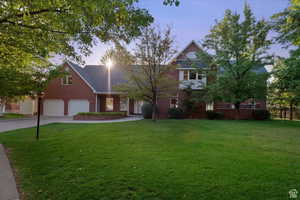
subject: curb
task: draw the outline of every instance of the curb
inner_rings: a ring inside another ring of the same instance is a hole
[[[1,168],[0,173],[0,199],[3,200],[19,200],[19,194],[17,190],[16,184],[12,169],[10,165],[9,161],[6,155],[4,148],[2,144],[0,144],[0,164]]]

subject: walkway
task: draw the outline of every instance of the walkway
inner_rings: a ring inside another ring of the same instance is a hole
[[[19,195],[16,186],[16,184],[12,170],[4,149],[1,143],[0,145],[0,164],[1,168],[0,173],[0,199],[3,200],[19,200]]]

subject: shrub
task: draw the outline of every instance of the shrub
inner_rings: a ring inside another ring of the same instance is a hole
[[[206,115],[208,119],[212,120],[217,119],[223,119],[224,118],[224,114],[219,112],[211,111],[206,111]]]
[[[180,119],[184,118],[184,111],[180,108],[170,108],[168,111],[168,115],[170,119]]]
[[[142,115],[144,119],[151,119],[152,117],[152,104],[146,103],[144,104],[143,104],[141,109],[142,111]]]
[[[256,120],[266,120],[270,119],[271,114],[270,113],[268,110],[254,110],[253,114],[253,118]]]
[[[126,114],[126,112],[81,112],[76,115],[81,115],[96,116],[125,116]]]

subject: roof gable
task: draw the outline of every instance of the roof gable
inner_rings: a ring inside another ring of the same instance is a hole
[[[182,50],[182,51],[178,53],[174,59],[171,61],[174,62],[180,60],[185,60],[190,59],[187,56],[188,53],[193,52],[197,52],[202,50],[200,46],[193,40]]]

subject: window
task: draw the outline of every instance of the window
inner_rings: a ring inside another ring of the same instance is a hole
[[[178,97],[171,97],[170,100],[170,108],[177,108],[178,106]]]
[[[111,97],[107,97],[106,100],[106,111],[113,111],[113,98]]]
[[[194,50],[193,52],[190,52],[186,54],[186,57],[190,59],[196,59],[197,58],[197,54]]]
[[[196,80],[197,76],[197,73],[194,71],[190,71],[189,81],[190,80]]]
[[[203,77],[201,73],[197,73],[197,79],[200,80],[203,78]]]
[[[71,85],[72,83],[72,76],[71,75],[67,75],[63,77],[62,80],[62,85]]]
[[[189,80],[189,71],[188,70],[184,70],[184,80]]]
[[[127,98],[121,98],[120,101],[120,111],[127,111]]]
[[[206,105],[206,111],[213,111],[214,109],[214,103],[212,102],[208,103]]]
[[[184,70],[182,71],[183,73],[183,80],[201,80],[206,77],[205,76],[203,73],[199,72],[198,72],[195,70]]]

